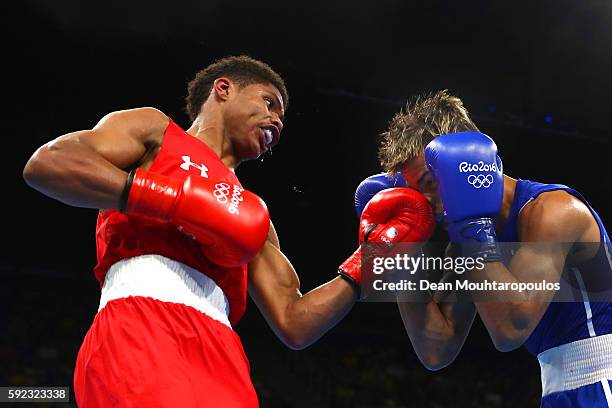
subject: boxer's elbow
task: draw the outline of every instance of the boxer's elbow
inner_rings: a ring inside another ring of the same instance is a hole
[[[274,330],[278,338],[289,348],[293,350],[302,350],[314,343],[326,331],[321,328],[320,321],[313,316],[315,315],[303,302],[295,301],[286,306],[281,318],[277,319],[275,324],[273,324]],[[305,298],[301,297],[296,300]]]
[[[523,345],[524,341],[523,337],[503,336],[496,336],[492,338],[493,342],[496,349],[501,352],[508,352],[513,351],[519,348]]]
[[[36,177],[36,169],[34,168],[34,164],[32,163],[32,159],[30,159],[26,164],[22,172],[22,176],[24,180],[29,186],[33,187],[35,183]]]
[[[442,358],[441,356],[434,353],[429,353],[431,354],[418,355],[420,361],[425,368],[430,371],[438,371],[450,365],[454,361],[454,357],[449,359],[447,358]]]
[[[25,166],[22,173],[25,182],[31,187],[38,190],[42,187],[46,178],[50,167],[49,163],[52,159],[49,154],[47,146],[43,146],[36,151],[28,161]]]
[[[532,305],[522,302],[511,304],[498,304],[498,306],[503,306],[503,308],[497,308],[490,313],[481,313],[481,317],[486,326],[492,341],[497,350],[503,352],[507,352],[512,351],[522,346],[528,338],[538,322],[538,315],[532,310]]]
[[[38,148],[28,161],[24,169],[23,174],[26,182],[39,180],[57,176],[65,176],[78,171],[83,168],[88,167],[92,159],[92,149],[80,142],[79,136],[93,131],[80,131],[74,133],[61,136],[45,144]]]
[[[309,324],[305,324],[306,319],[300,319],[295,317],[284,322],[286,323],[277,325],[275,331],[278,337],[282,342],[285,345],[292,350],[302,350],[314,343],[323,334],[316,330]]]
[[[524,328],[514,326],[511,324],[504,328],[499,328],[495,330],[489,330],[491,338],[496,349],[502,352],[507,352],[515,350],[521,347],[527,339],[529,335],[528,331]]]
[[[92,169],[89,159],[82,152],[76,151],[69,140],[55,140],[40,147],[27,162],[23,170],[22,175],[27,185],[47,196],[69,205],[82,206],[82,201],[75,192],[87,185],[93,174],[98,175],[99,171]]]
[[[278,336],[284,345],[290,349],[296,351],[303,350],[311,344],[306,338],[297,334],[288,332],[289,333],[282,333]]]
[[[460,345],[458,348],[451,340],[443,343],[437,343],[433,344],[428,347],[415,347],[415,351],[420,361],[425,368],[431,371],[438,371],[450,365],[456,358],[460,349]]]

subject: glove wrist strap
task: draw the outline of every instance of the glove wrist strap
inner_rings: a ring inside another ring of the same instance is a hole
[[[463,220],[449,223],[448,228],[449,235],[452,242],[457,244],[458,250],[461,256],[476,258],[481,258],[486,262],[496,262],[502,260],[502,256],[501,249],[497,241],[493,220],[487,217],[482,217]]]
[[[134,169],[129,172],[126,183],[123,190],[119,200],[119,204],[118,208],[120,212],[124,213],[126,211],[129,194],[133,181],[136,171],[136,169]]]
[[[120,203],[124,213],[138,215],[164,222],[171,219],[172,213],[182,185],[181,180],[175,179],[154,173],[139,168],[129,174],[134,174],[127,179],[126,188],[127,192],[125,202]]]
[[[342,263],[338,269],[338,274],[352,286],[357,296],[357,299],[361,299],[362,294],[361,281],[361,246],[348,258]]]
[[[338,272],[339,276],[345,280],[347,282],[348,282],[355,292],[357,299],[361,299],[361,288],[360,286],[353,277],[352,277],[343,270],[339,268]]]

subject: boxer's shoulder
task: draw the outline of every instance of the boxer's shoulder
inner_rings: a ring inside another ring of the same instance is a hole
[[[588,208],[581,200],[564,190],[553,190],[555,191],[544,192],[531,201],[521,210],[518,222],[519,235],[522,241],[547,241],[570,242],[578,241],[584,232],[594,220]]]
[[[140,107],[136,108],[115,111],[108,114],[103,118],[99,122],[94,129],[100,131],[108,131],[117,132],[136,139],[148,144],[160,144],[166,129],[170,121],[168,116],[158,109],[151,107]]]

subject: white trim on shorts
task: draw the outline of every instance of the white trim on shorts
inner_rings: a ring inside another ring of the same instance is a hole
[[[593,384],[605,380],[612,379],[612,333],[580,340],[554,347],[539,354],[538,359],[541,368],[542,390],[542,396],[557,392],[575,389],[583,386]]]
[[[109,301],[132,296],[140,296],[152,298],[164,302],[169,302],[181,304],[192,307],[212,318],[230,327],[229,316],[229,302],[221,289],[214,281],[204,274],[180,262],[158,255],[144,255],[122,260],[111,266],[106,274],[100,300],[99,311],[103,309]]]

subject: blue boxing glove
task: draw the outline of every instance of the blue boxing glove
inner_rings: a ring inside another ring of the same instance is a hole
[[[483,258],[487,262],[501,261],[501,252],[497,243],[493,219],[499,214],[503,196],[503,174],[502,163],[497,153],[497,146],[491,138],[478,132],[462,132],[460,133],[443,135],[436,138],[425,147],[425,161],[428,168],[438,183],[439,192],[447,218],[449,236],[452,242],[459,243],[464,255]]]
[[[380,173],[369,177],[362,181],[357,188],[355,194],[355,207],[358,217],[360,217],[365,207],[375,194],[381,191],[389,188],[402,187],[408,187],[406,182],[401,173],[398,172],[394,177],[390,176],[386,173]]]

